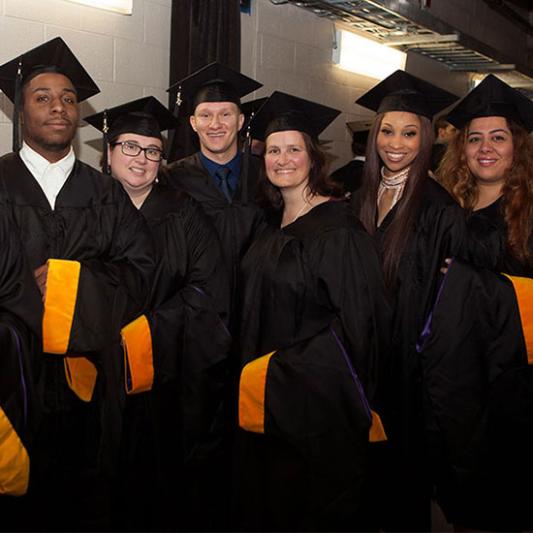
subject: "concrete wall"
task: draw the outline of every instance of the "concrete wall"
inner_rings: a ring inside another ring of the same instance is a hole
[[[325,131],[321,137],[332,141],[329,151],[336,157],[332,165],[332,170],[351,159],[351,137],[345,125],[346,122],[372,117],[372,113],[353,103],[361,94],[376,84],[378,80],[344,71],[335,66],[332,61],[332,49],[334,37],[334,24],[330,21],[291,4],[275,5],[268,0],[252,0],[251,15],[241,14],[242,36],[242,47],[241,66],[243,73],[252,76],[264,85],[253,97],[265,96],[277,89],[342,110],[342,114]],[[435,83],[455,93],[464,94],[468,88],[467,75],[461,74],[449,75],[448,70],[435,62],[415,54],[409,54],[405,70]]]
[[[0,0],[0,65],[21,53],[57,36],[62,37],[101,89],[101,93],[81,105],[82,116],[143,96],[154,95],[166,104],[167,97],[165,90],[168,84],[171,0],[133,0],[133,15],[128,16],[79,5],[63,0]],[[93,166],[98,166],[101,145],[99,134],[91,127],[86,125],[79,128],[75,148],[80,158]],[[11,150],[11,123],[12,105],[0,92],[0,155]]]

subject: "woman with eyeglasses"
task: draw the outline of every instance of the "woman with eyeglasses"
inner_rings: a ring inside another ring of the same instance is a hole
[[[107,152],[103,158],[103,168],[121,183],[135,205],[145,217],[152,234],[157,255],[157,269],[146,313],[122,329],[125,361],[127,400],[120,463],[120,492],[117,519],[121,527],[149,530],[170,529],[203,530],[216,528],[218,498],[213,489],[222,473],[222,445],[224,438],[223,401],[227,378],[230,337],[226,328],[228,297],[219,240],[211,221],[195,201],[184,192],[168,188],[157,180],[164,153],[161,131],[176,127],[177,121],[169,111],[153,97],[145,97],[84,119],[101,131],[107,126]]]

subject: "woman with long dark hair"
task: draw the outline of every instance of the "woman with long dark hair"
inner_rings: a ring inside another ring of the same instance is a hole
[[[423,371],[416,345],[436,296],[445,259],[454,253],[460,244],[463,233],[463,215],[460,208],[447,192],[429,176],[433,132],[431,126],[431,117],[456,99],[453,95],[402,71],[397,71],[357,100],[358,104],[377,112],[368,140],[362,188],[354,198],[354,205],[362,223],[379,246],[386,285],[394,307],[390,378],[385,424],[390,440],[376,464],[387,481],[376,489],[383,497],[382,528],[401,531],[426,531],[430,529],[431,476],[428,469],[424,407]]]
[[[128,399],[126,407],[120,462],[121,470],[120,496],[115,509],[119,527],[128,529],[217,530],[224,527],[223,502],[219,493],[224,482],[225,440],[224,397],[227,386],[230,336],[225,325],[229,305],[220,243],[212,223],[195,200],[185,193],[166,186],[160,179],[160,167],[164,158],[162,131],[176,127],[177,121],[167,109],[153,97],[145,97],[113,108],[84,119],[102,132],[107,124],[107,151],[103,166],[123,187],[147,221],[155,245],[157,268],[146,313],[122,329]],[[130,517],[132,505],[143,510]]]
[[[365,504],[369,439],[385,439],[376,409],[378,384],[388,333],[388,309],[375,247],[334,184],[329,183],[325,156],[318,143],[318,135],[339,114],[336,110],[276,91],[253,119],[252,137],[265,141],[264,170],[262,177],[263,200],[270,213],[270,224],[264,227],[243,259],[241,270],[244,289],[240,335],[242,368],[239,390],[239,431],[237,437],[235,493],[235,526],[243,530],[280,531],[358,530],[367,528]]]

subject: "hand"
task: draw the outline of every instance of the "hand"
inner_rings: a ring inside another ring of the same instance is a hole
[[[446,258],[444,261],[444,266],[440,268],[440,272],[444,274],[445,274],[448,272],[449,266],[450,266],[452,262],[452,258]]]
[[[38,287],[41,293],[43,303],[45,302],[46,292],[46,288],[48,269],[48,264],[46,263],[36,269],[34,272],[35,279]]]

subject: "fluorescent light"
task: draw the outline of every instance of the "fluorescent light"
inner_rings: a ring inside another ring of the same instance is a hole
[[[397,70],[405,68],[406,58],[406,54],[402,52],[351,32],[343,30],[337,30],[337,49],[334,49],[334,55],[333,60],[337,65],[340,68],[366,76],[377,79],[383,79]]]
[[[101,9],[115,12],[127,15],[131,15],[133,10],[133,0],[66,0],[71,2],[87,6]]]

